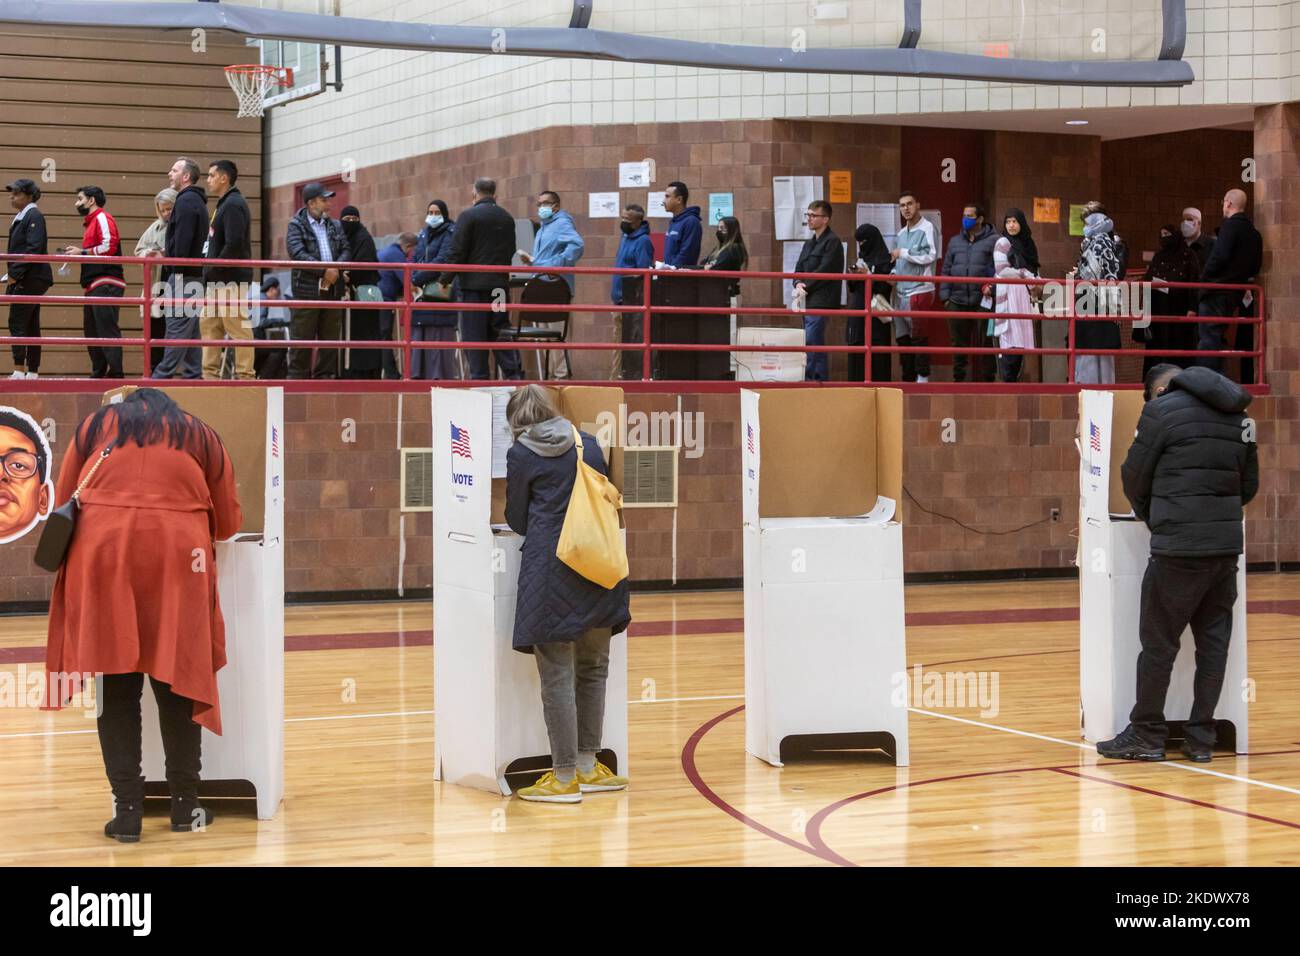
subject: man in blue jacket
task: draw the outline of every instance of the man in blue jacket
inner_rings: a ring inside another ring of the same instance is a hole
[[[577,231],[570,214],[561,208],[560,194],[551,190],[545,190],[538,195],[537,208],[540,226],[535,235],[533,253],[520,255],[524,265],[545,266],[575,266],[581,258],[585,249],[584,241]],[[562,379],[570,378],[566,352],[560,351],[556,364],[556,377]],[[574,275],[567,273],[560,276],[567,284],[571,302],[575,288]],[[536,321],[536,325],[546,327],[563,324],[560,314],[556,314],[556,321]]]
[[[645,222],[645,211],[639,204],[629,203],[624,210],[620,226],[622,235],[616,252],[615,267],[645,269],[653,266],[654,252],[648,223]],[[619,340],[623,342],[643,342],[643,329],[641,323],[641,313],[622,313],[619,317]],[[641,353],[637,352],[614,353],[610,376],[617,379],[620,368],[624,370],[623,378],[640,378],[640,374],[631,374],[632,370],[642,368]],[[614,275],[611,282],[611,300],[617,307],[624,303],[624,283],[641,282],[641,277]]]
[[[417,236],[410,232],[403,232],[392,242],[380,251],[378,261],[386,263],[402,263],[410,261],[418,242]],[[380,269],[379,274],[379,287],[386,302],[400,301],[403,297],[403,271],[396,269]],[[379,312],[380,339],[391,340],[396,322],[395,313],[389,309]],[[393,350],[385,350],[382,356],[382,378],[387,379],[401,379],[398,369]]]
[[[665,236],[664,249],[664,264],[676,268],[694,268],[699,264],[702,235],[701,211],[699,206],[687,206],[689,188],[683,182],[675,181],[666,186],[664,197],[665,210],[673,216]]]

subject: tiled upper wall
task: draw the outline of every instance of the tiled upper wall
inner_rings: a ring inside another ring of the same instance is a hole
[[[270,186],[338,174],[348,164],[360,168],[549,126],[735,119],[891,116],[934,113],[1283,102],[1300,97],[1300,0],[1189,0],[1186,58],[1198,80],[1186,88],[1151,89],[1055,87],[889,77],[754,73],[593,61],[510,57],[509,28],[516,26],[566,26],[571,0],[339,0],[342,15],[416,23],[504,26],[505,54],[472,55],[343,48],[344,92],[331,92],[269,111]],[[922,47],[972,53],[1003,53],[1044,59],[1152,58],[1161,32],[1158,0],[924,0]],[[811,6],[835,7],[832,0],[596,0],[591,27],[703,41],[790,46],[794,30],[805,30],[807,46],[895,46],[902,31],[902,0],[839,0],[848,18],[818,21],[809,15]],[[287,0],[295,10],[319,0]]]

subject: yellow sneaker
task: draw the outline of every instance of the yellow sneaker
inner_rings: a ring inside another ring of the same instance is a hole
[[[590,773],[584,774],[581,769],[577,770],[575,779],[579,785],[581,792],[596,792],[617,791],[626,789],[629,782],[627,778],[615,775],[611,770],[598,760]]]
[[[553,771],[548,771],[535,785],[518,790],[517,795],[524,800],[536,802],[563,803],[581,803],[582,797],[577,777],[566,783],[559,781]]]

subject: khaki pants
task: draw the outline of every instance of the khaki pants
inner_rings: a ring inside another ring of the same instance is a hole
[[[219,339],[227,336],[234,341],[251,341],[254,337],[246,315],[241,314],[240,306],[217,302],[209,302],[204,307],[200,321],[200,337],[204,339]],[[204,379],[219,379],[221,371],[222,348],[205,346],[202,350],[202,370]],[[236,378],[248,380],[254,379],[254,350],[250,348],[235,348]]]

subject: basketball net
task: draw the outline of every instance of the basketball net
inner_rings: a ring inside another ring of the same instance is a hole
[[[274,86],[289,87],[292,83],[292,72],[290,68],[266,66],[257,64],[230,65],[224,68],[228,83],[236,95],[238,103],[237,118],[263,116],[265,96]]]

